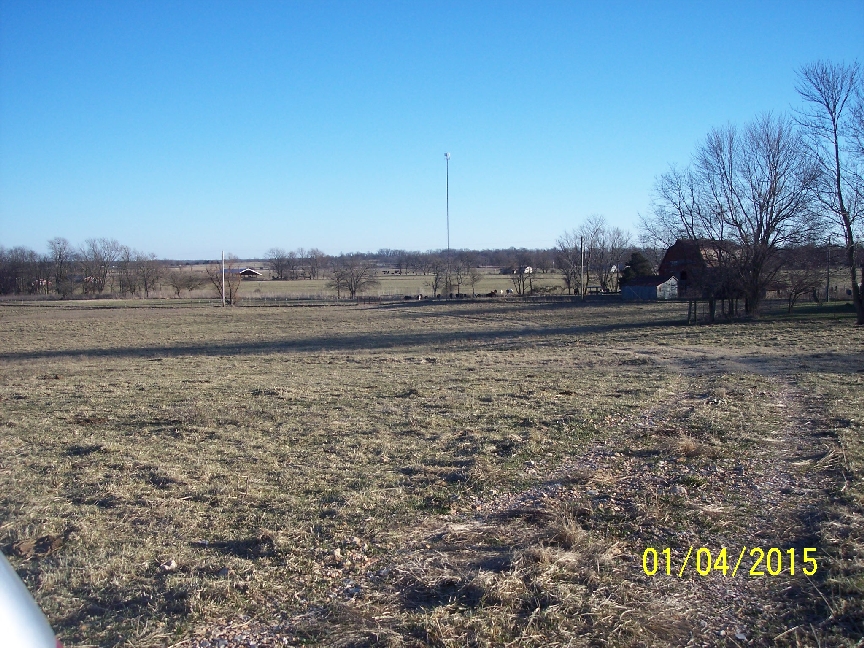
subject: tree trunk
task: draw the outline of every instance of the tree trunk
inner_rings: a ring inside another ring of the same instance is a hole
[[[856,311],[856,325],[864,325],[864,294],[860,288],[857,279],[857,270],[854,263],[850,266],[850,275],[852,283],[852,296]],[[862,274],[864,274],[864,269],[862,269]]]

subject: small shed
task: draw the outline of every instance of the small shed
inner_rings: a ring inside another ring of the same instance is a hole
[[[678,298],[678,280],[673,274],[664,276],[658,276],[638,277],[626,283],[621,289],[622,299],[628,301],[646,301],[669,300]]]
[[[241,277],[246,278],[256,278],[261,276],[261,273],[251,268],[245,268],[238,273]]]

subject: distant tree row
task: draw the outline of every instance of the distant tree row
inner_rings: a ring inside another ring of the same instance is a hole
[[[327,260],[327,255],[317,248],[306,250],[300,247],[295,251],[288,251],[275,247],[268,250],[265,257],[269,264],[273,280],[318,279]]]
[[[152,254],[143,253],[120,244],[115,239],[97,238],[89,239],[80,247],[74,247],[64,237],[49,240],[46,252],[41,254],[27,248],[19,247],[8,249],[0,248],[0,294],[35,294],[69,296],[76,292],[92,296],[108,293],[149,296],[159,285],[164,275],[164,265]]]
[[[630,234],[617,227],[608,226],[603,216],[593,215],[572,231],[566,232],[558,239],[556,252],[559,266],[566,287],[570,294],[582,294],[593,281],[604,292],[617,292],[619,276],[625,265],[624,261],[634,250]]]
[[[110,295],[124,297],[136,296],[148,298],[167,285],[176,297],[201,287],[204,278],[196,273],[170,268],[167,262],[157,259],[156,254],[140,252],[109,238],[91,238],[76,248],[66,238],[56,237],[48,241],[46,252],[40,253],[24,247],[0,248],[0,294],[39,295],[66,298],[75,295],[93,297]]]

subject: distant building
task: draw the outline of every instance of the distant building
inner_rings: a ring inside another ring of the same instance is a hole
[[[677,299],[679,295],[679,286],[678,279],[672,275],[663,276],[648,276],[638,277],[628,282],[621,287],[622,299],[626,301],[652,301]]]
[[[246,268],[236,273],[245,278],[255,278],[259,277],[263,274],[251,268]]]
[[[729,261],[733,259],[737,249],[733,243],[726,241],[680,239],[666,251],[658,270],[660,276],[674,276],[678,281],[678,294],[680,298],[689,300],[712,299],[729,299],[742,297],[741,291],[737,289],[730,270]]]
[[[705,242],[687,239],[678,239],[666,252],[657,271],[660,276],[674,276],[678,281],[678,290],[681,297],[702,291],[698,285],[708,270],[715,256]]]

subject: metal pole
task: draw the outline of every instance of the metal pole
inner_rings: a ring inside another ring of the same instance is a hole
[[[450,158],[449,153],[446,156],[446,212],[447,234],[447,243],[448,261],[449,263],[450,249],[449,219],[449,160]]]
[[[831,239],[830,235],[828,239],[827,250],[827,255],[826,278],[826,305],[830,299],[830,251]]]
[[[221,290],[222,306],[225,307],[225,271],[224,254],[224,250],[222,251],[221,270]]]
[[[449,164],[450,154],[445,152],[446,168],[446,220],[447,242],[447,263],[446,284],[445,288],[450,289],[451,263],[450,243],[449,222]]]
[[[580,256],[581,260],[580,281],[580,294],[583,302],[585,297],[584,266],[584,244],[583,237],[580,236]]]

